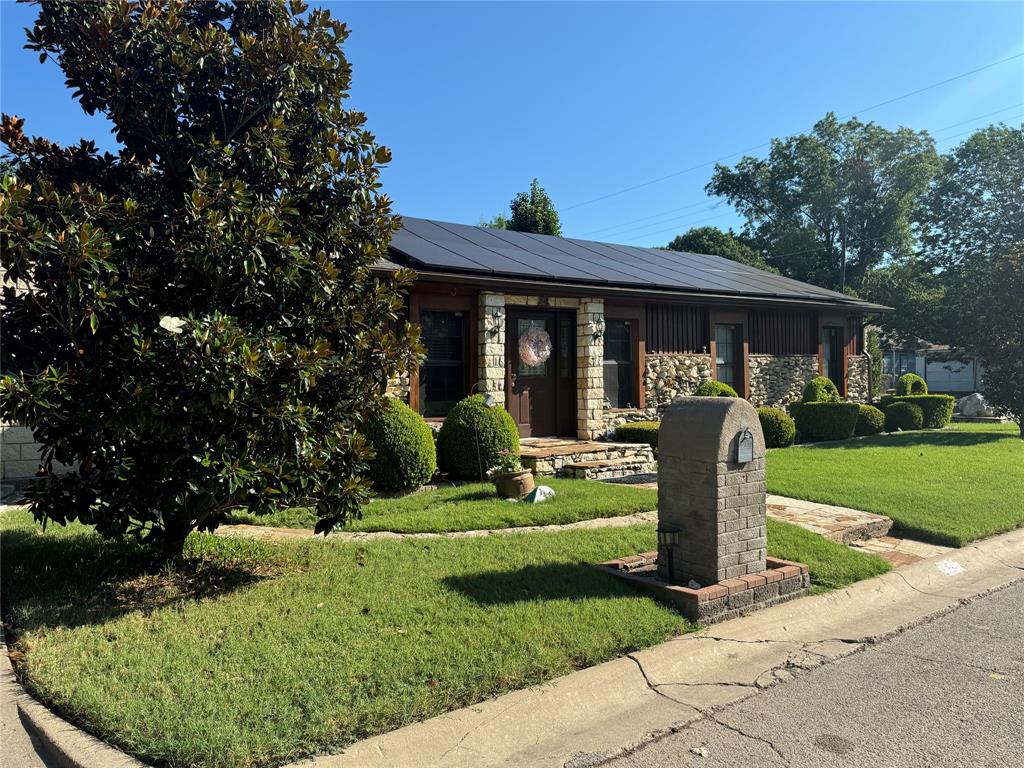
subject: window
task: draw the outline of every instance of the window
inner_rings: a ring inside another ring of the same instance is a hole
[[[890,350],[883,355],[883,373],[892,375],[898,377],[906,373],[916,373],[916,352],[910,351],[906,351]]]
[[[843,384],[843,371],[842,328],[835,326],[825,326],[823,330],[823,352],[824,374],[842,390]]]
[[[632,329],[630,320],[620,320],[608,319],[605,323],[603,368],[604,380],[604,397],[611,408],[624,408],[633,407],[636,402],[634,391],[634,368],[632,350]]]
[[[466,312],[423,310],[420,314],[421,339],[426,349],[426,358],[419,370],[419,396],[420,410],[425,417],[443,417],[465,395],[466,381]]]
[[[729,385],[738,392],[742,392],[742,342],[740,336],[741,326],[729,324],[715,324],[716,357],[715,362],[716,371],[715,376],[716,380]]]

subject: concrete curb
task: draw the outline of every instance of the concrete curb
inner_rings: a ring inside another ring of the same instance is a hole
[[[21,722],[26,732],[37,740],[45,751],[48,762],[60,768],[149,768],[144,764],[65,721],[29,695],[17,680],[10,661],[5,638],[0,631],[0,676],[4,677],[8,688],[14,692],[15,702]]]
[[[786,603],[696,632],[579,672],[356,743],[343,753],[292,764],[291,768],[400,768],[407,766],[458,768],[591,768],[669,734],[765,689],[837,660],[1024,579],[1024,533],[1024,528],[916,563],[838,591]]]

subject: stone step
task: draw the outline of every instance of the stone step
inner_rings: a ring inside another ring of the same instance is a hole
[[[564,465],[558,472],[559,476],[577,479],[601,480],[625,477],[638,474],[647,474],[655,471],[656,465],[653,460],[640,459],[634,456],[608,459],[577,462]]]
[[[570,464],[621,459],[632,459],[637,463],[645,463],[653,465],[655,460],[653,450],[649,445],[644,444],[561,440],[563,441],[540,441],[522,444],[520,454],[522,464],[533,471],[536,476],[549,476],[561,474],[561,470]]]

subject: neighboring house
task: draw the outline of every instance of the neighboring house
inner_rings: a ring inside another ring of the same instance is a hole
[[[511,413],[523,436],[561,436],[593,440],[621,421],[657,417],[675,398],[692,393],[704,379],[725,381],[756,405],[783,405],[798,398],[806,381],[820,373],[830,376],[850,401],[868,400],[868,363],[864,351],[864,322],[888,308],[766,272],[720,257],[540,235],[403,217],[404,226],[392,239],[389,262],[377,268],[411,267],[420,274],[409,296],[408,318],[421,326],[428,357],[421,367],[389,388],[429,419],[442,419],[454,403],[472,392],[489,393]]]
[[[983,369],[981,364],[976,358],[945,345],[937,345],[922,341],[911,344],[896,344],[883,340],[883,388],[891,390],[897,378],[906,373],[914,373],[925,379],[930,392],[964,395],[979,391]]]

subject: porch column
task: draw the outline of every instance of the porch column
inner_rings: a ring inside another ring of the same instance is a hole
[[[603,349],[603,335],[604,305],[602,299],[586,298],[580,300],[577,316],[577,406],[578,438],[583,439],[594,439],[600,436],[604,428]]]
[[[506,323],[505,295],[501,293],[480,292],[479,299],[478,346],[479,350],[479,379],[481,383],[475,393],[486,392],[492,393],[498,405],[505,406],[505,357]]]

